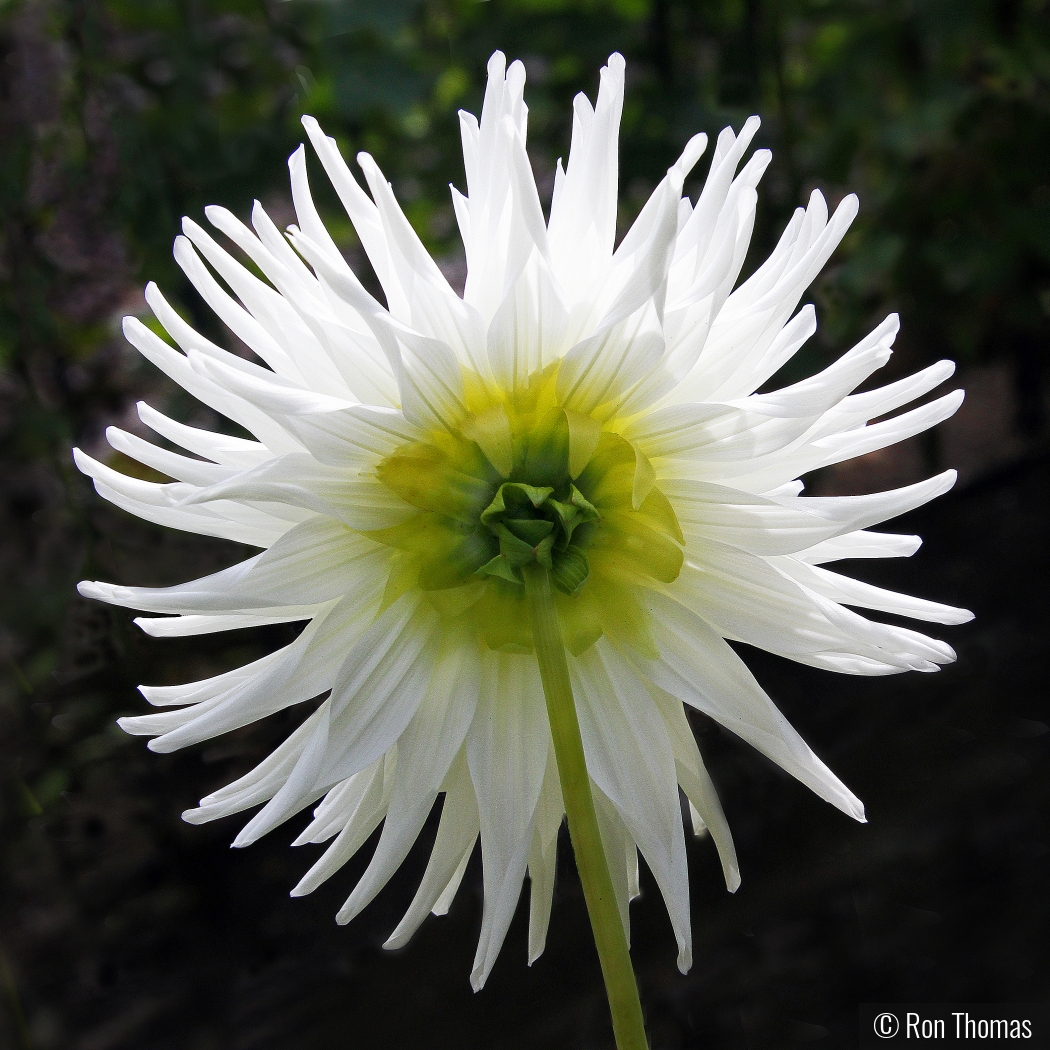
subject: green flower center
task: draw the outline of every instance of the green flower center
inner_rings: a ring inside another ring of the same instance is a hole
[[[568,492],[558,499],[552,486],[538,487],[520,482],[505,482],[498,490],[493,500],[480,517],[481,524],[499,541],[499,553],[477,570],[478,574],[496,576],[514,583],[522,583],[521,567],[534,561],[551,571],[555,585],[566,594],[574,595],[585,582],[589,574],[585,543],[572,543],[572,536],[578,527],[600,520],[600,514],[571,481]]]
[[[440,431],[385,458],[376,470],[379,480],[416,510],[403,524],[368,534],[397,551],[387,588],[387,603],[414,587],[426,592],[450,626],[461,622],[491,649],[531,652],[532,646],[521,568],[536,561],[551,572],[566,646],[578,654],[606,632],[648,652],[652,649],[641,589],[675,580],[681,568],[683,536],[670,503],[652,483],[653,470],[630,443],[614,431],[615,421],[603,423],[559,406],[554,399],[554,374],[537,376],[526,393],[505,401],[484,393],[475,398],[477,408],[454,432]]]

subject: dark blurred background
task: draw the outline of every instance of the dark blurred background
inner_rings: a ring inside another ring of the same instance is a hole
[[[141,287],[151,278],[210,335],[229,344],[169,257],[180,217],[220,202],[244,217],[257,196],[278,221],[291,221],[284,160],[302,139],[299,115],[312,112],[348,154],[367,148],[387,171],[413,224],[454,282],[464,278],[447,183],[463,186],[456,109],[479,111],[486,58],[497,47],[527,64],[530,154],[548,196],[555,158],[567,154],[572,95],[596,92],[598,68],[613,49],[629,61],[621,154],[622,221],[625,227],[690,135],[763,116],[758,145],[773,147],[748,270],[765,255],[793,209],[817,186],[832,200],[858,191],[862,214],[808,297],[817,304],[821,331],[781,380],[814,371],[894,309],[904,324],[886,379],[951,356],[969,396],[958,417],[927,435],[808,479],[811,492],[860,492],[906,483],[950,464],[961,469],[957,490],[899,525],[927,540],[912,560],[857,568],[863,578],[975,609],[975,623],[945,632],[961,661],[938,675],[866,680],[824,674],[751,652],[744,654],[787,715],[868,806],[869,825],[855,825],[707,720],[693,721],[739,845],[744,883],[728,896],[709,840],[690,847],[696,967],[678,975],[669,925],[648,873],[633,911],[635,957],[655,1050],[855,1045],[860,1001],[1044,1001],[1050,993],[1048,958],[1047,558],[1050,482],[1045,415],[1050,303],[1050,5],[1044,0],[616,0],[0,0],[0,536],[0,1046],[28,1050],[326,1050],[330,1048],[608,1048],[612,1041],[579,886],[565,849],[546,955],[526,969],[524,908],[485,991],[473,996],[467,980],[481,913],[480,871],[476,856],[449,917],[429,920],[408,948],[391,955],[378,947],[410,900],[429,849],[432,826],[384,895],[347,928],[332,921],[370,850],[310,898],[286,897],[313,854],[288,848],[302,817],[246,851],[229,851],[237,820],[190,828],[177,814],[258,761],[298,718],[293,711],[182,754],[156,756],[114,726],[116,716],[145,708],[134,686],[204,678],[283,644],[283,628],[168,642],[146,640],[123,612],[80,600],[73,587],[81,577],[161,585],[200,576],[243,557],[236,545],[157,529],[101,502],[70,462],[74,442],[102,456],[105,425],[133,428],[138,398],[195,425],[224,425],[143,363],[117,335],[120,314],[142,311]],[[320,177],[313,180],[335,237],[353,261],[360,246]],[[707,160],[686,187],[695,195]]]

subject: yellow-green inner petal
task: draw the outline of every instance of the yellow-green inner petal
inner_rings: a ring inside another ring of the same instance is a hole
[[[614,430],[616,420],[601,421],[560,406],[555,399],[556,367],[535,375],[525,389],[509,395],[491,391],[478,377],[467,377],[471,413],[454,430],[440,430],[387,456],[377,467],[377,478],[417,511],[397,527],[367,533],[396,551],[384,600],[391,602],[411,588],[425,592],[449,624],[466,622],[483,645],[500,651],[531,652],[534,646],[524,598],[523,567],[535,563],[550,571],[566,646],[578,655],[605,633],[644,652],[652,652],[643,589],[675,580],[682,567],[684,538],[671,505],[656,484],[649,483],[641,500],[637,482],[638,450]]]

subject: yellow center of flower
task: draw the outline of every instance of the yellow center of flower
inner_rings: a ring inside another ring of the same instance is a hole
[[[380,481],[417,510],[404,523],[368,535],[397,550],[385,600],[389,603],[412,588],[423,590],[450,624],[465,622],[484,645],[497,650],[531,653],[533,645],[521,568],[535,562],[547,568],[555,585],[558,614],[567,647],[578,655],[604,633],[646,651],[653,651],[641,592],[648,584],[673,582],[681,570],[683,536],[670,502],[652,483],[652,470],[632,445],[612,429],[616,421],[601,421],[560,406],[555,398],[556,366],[534,376],[526,389],[511,396],[495,394],[474,377],[468,377],[468,400],[472,411],[456,429],[436,431],[427,440],[406,445],[382,461],[376,472]]]

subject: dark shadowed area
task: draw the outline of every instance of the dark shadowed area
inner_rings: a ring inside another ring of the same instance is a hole
[[[449,916],[428,919],[409,946],[391,954],[380,947],[414,895],[436,827],[437,812],[391,885],[349,926],[333,917],[367,863],[372,844],[312,896],[288,898],[318,847],[289,848],[305,813],[246,850],[228,849],[243,817],[192,827],[178,813],[259,762],[304,716],[299,707],[185,752],[157,756],[115,727],[116,717],[146,709],[135,687],[216,675],[286,644],[296,628],[280,627],[165,641],[146,639],[126,612],[79,598],[77,579],[163,585],[198,577],[244,558],[247,548],[151,526],[104,503],[71,465],[73,443],[127,472],[139,468],[104,445],[107,424],[136,431],[138,399],[196,426],[224,425],[147,365],[117,336],[121,313],[142,313],[141,286],[154,278],[204,332],[235,350],[169,258],[180,217],[218,202],[245,216],[254,196],[289,223],[284,159],[300,142],[299,115],[314,113],[349,156],[365,147],[382,163],[418,232],[451,276],[463,271],[446,183],[463,184],[455,110],[479,111],[486,56],[497,46],[527,62],[532,162],[542,181],[567,151],[572,94],[596,91],[597,69],[614,48],[629,61],[620,179],[625,227],[689,135],[760,115],[774,161],[761,187],[752,269],[809,190],[861,194],[861,217],[810,294],[822,328],[789,378],[820,368],[894,309],[904,324],[886,380],[946,356],[959,360],[968,402],[937,432],[807,478],[812,493],[872,492],[957,466],[957,490],[893,525],[926,541],[911,559],[851,566],[858,578],[975,610],[972,624],[935,631],[958,649],[959,662],[937,674],[868,679],[831,675],[748,650],[747,663],[806,740],[866,803],[869,824],[856,825],[708,719],[691,719],[737,841],[744,883],[729,896],[709,838],[690,844],[695,967],[679,975],[669,920],[648,871],[632,911],[633,952],[654,1050],[759,1050],[804,1044],[855,1047],[858,1003],[1050,1000],[1050,696],[1045,685],[1050,467],[1046,420],[1050,295],[1050,6],[1038,0],[866,4],[860,0],[488,0],[300,0],[0,0],[0,572],[0,1048],[19,1050],[609,1049],[611,1033],[583,901],[565,834],[546,953],[526,968],[527,914],[522,906],[486,989],[473,995],[468,979],[481,918],[481,861],[475,856]],[[356,266],[364,256],[333,195],[322,198],[336,241]]]

